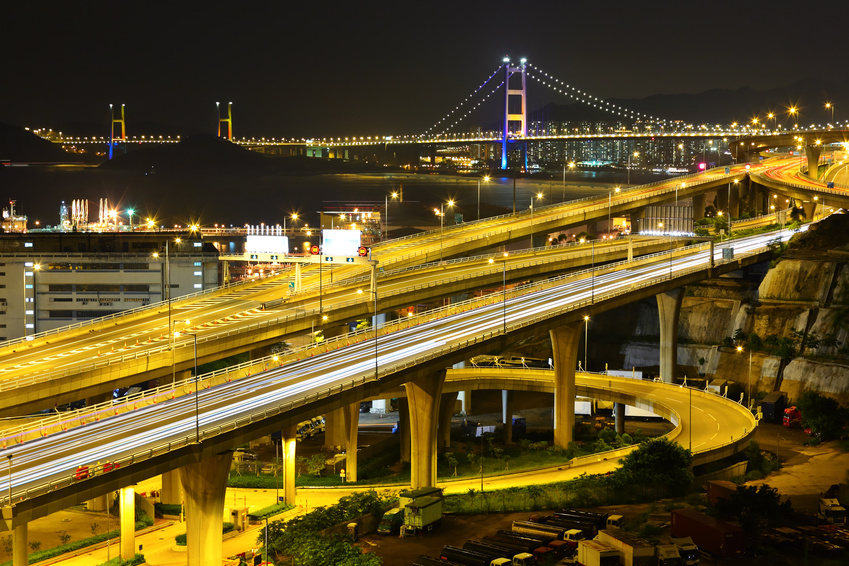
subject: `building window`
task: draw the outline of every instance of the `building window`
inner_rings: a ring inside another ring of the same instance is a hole
[[[25,287],[27,289],[33,289],[33,284],[26,284]]]
[[[202,284],[198,283],[196,283],[192,286],[196,289],[202,289]]]
[[[24,275],[27,277],[31,277],[33,276],[33,272],[29,271],[26,271]]]
[[[202,242],[195,242],[194,241],[193,246],[197,248],[202,247]]]
[[[34,314],[34,310],[25,310],[25,314],[28,315],[32,315]]]
[[[31,248],[33,247],[33,243],[31,242],[25,242],[24,245],[25,248]]]
[[[34,262],[25,262],[24,265],[26,267],[32,267],[34,266]]]
[[[30,329],[34,329],[34,323],[27,323],[26,325],[25,323],[25,328]]]
[[[196,261],[195,260],[194,265],[195,267],[199,267],[202,266],[202,262]]]
[[[202,271],[194,271],[194,276],[202,276]]]

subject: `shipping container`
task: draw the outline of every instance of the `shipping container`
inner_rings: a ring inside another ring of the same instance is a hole
[[[765,396],[760,403],[761,410],[763,419],[769,422],[777,422],[783,418],[784,410],[786,407],[786,398],[784,392],[772,392]]]
[[[729,558],[741,556],[744,551],[745,543],[743,530],[739,527],[721,521],[692,509],[673,509],[671,515],[671,533],[673,537],[690,537],[699,548],[715,555]]]

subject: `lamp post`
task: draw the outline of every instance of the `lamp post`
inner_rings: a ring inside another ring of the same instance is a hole
[[[480,220],[480,197],[481,181],[480,177],[477,184],[477,220]],[[489,176],[485,176],[481,179],[485,182],[489,182]]]
[[[172,331],[171,291],[170,276],[170,262],[169,245],[170,241],[166,238],[165,255],[165,265],[166,285],[165,300],[167,301],[168,313],[168,324],[169,344],[172,354],[172,383],[175,379],[174,343],[174,337]],[[154,252],[153,257],[158,258],[160,253]],[[181,240],[179,238],[175,238],[175,243],[179,244]]]
[[[388,239],[388,202],[390,195],[385,195],[385,207],[384,211],[385,215],[384,224],[384,239]],[[393,200],[397,198],[398,193],[394,191],[391,193],[391,197]]]
[[[752,351],[753,350],[749,349],[749,362],[748,369],[747,388],[748,404],[750,408],[752,406],[751,391],[751,380],[752,358]],[[742,346],[737,346],[738,353],[742,353],[744,350]]]
[[[834,121],[834,106],[832,103],[828,102],[824,105],[827,110],[831,109],[831,120],[830,127],[833,127]]]
[[[588,349],[588,322],[590,319],[589,315],[584,315],[583,319],[585,323],[585,330],[584,367],[584,372],[588,371],[587,363],[588,363],[587,353]]]
[[[134,213],[134,209],[129,209],[127,210],[129,221],[130,231],[133,232],[133,226],[132,217]]]
[[[636,151],[632,153],[634,154],[629,153],[628,160],[628,173],[627,184],[630,185],[630,178],[631,162],[631,158],[632,156],[636,158],[639,157],[639,151]]]
[[[481,485],[480,490],[482,494],[484,490],[484,474],[483,470],[484,452],[484,435],[482,423],[478,423],[478,427],[480,432],[481,440],[480,470],[481,472]]]
[[[441,204],[439,209],[434,209],[435,214],[440,217],[440,257],[439,255],[440,263],[443,259],[443,245],[444,223],[444,215],[445,202],[441,203]],[[453,207],[454,203],[453,199],[447,202],[449,208]]]
[[[503,301],[502,299],[503,307],[503,332],[506,336],[506,293],[506,263],[508,255],[508,252],[503,252],[502,269],[502,283]],[[494,259],[491,258],[487,261],[491,264],[494,264]]]
[[[530,201],[531,217],[531,248],[535,247],[533,246],[533,235],[534,213],[534,197],[531,197]],[[536,194],[535,198],[539,200],[544,196],[541,192]]]
[[[197,369],[197,334],[195,333],[184,332],[182,333],[193,337],[194,355],[195,399],[196,413],[195,417],[196,423],[196,442],[200,444],[199,431],[199,377]],[[174,331],[174,337],[177,338],[181,335],[180,331]],[[188,325],[190,321],[186,320],[185,323]]]

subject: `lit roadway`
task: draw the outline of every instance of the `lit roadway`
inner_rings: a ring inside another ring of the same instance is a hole
[[[372,251],[381,268],[391,270],[469,253],[474,250],[530,238],[531,234],[598,221],[650,204],[682,198],[711,186],[721,185],[744,176],[745,166],[734,166],[727,175],[721,167],[702,173],[635,187],[607,195],[535,208],[533,216],[527,211],[448,227],[415,236],[378,244]],[[169,373],[172,359],[167,351],[169,338],[167,310],[161,303],[157,309],[146,309],[136,314],[82,326],[76,330],[37,338],[31,342],[8,342],[1,352],[0,388],[6,407],[28,401],[30,410],[42,409],[45,404],[20,391],[21,384],[48,381],[58,373],[63,375],[79,373],[81,365],[101,367],[118,358],[146,356],[159,351],[160,359],[153,361],[160,377]],[[216,332],[236,332],[261,322],[278,321],[279,317],[299,318],[298,325],[277,331],[279,336],[307,330],[312,320],[318,328],[321,324],[317,297],[309,297],[298,305],[294,315],[287,308],[263,312],[256,310],[260,302],[286,295],[286,284],[282,278],[272,279],[256,287],[246,286],[173,303],[172,321],[192,321],[190,332],[204,335]],[[334,318],[333,310],[341,304],[358,303],[361,317],[363,307],[371,302],[367,294],[353,299],[350,290],[322,296],[321,311],[337,323],[353,318]],[[57,384],[46,394],[54,398],[48,404],[72,401],[99,392],[96,388],[74,392],[80,385]],[[384,297],[398,292],[398,286],[414,289],[420,286],[422,272],[412,271],[400,276],[413,283],[380,281],[378,295]],[[751,166],[752,175],[789,169],[799,160],[792,158],[770,160]],[[183,370],[191,365],[191,340],[185,337],[177,343],[176,365]],[[336,281],[363,272],[338,266],[334,271]],[[464,266],[452,264],[445,267],[452,277],[461,277]],[[126,385],[133,383],[133,372],[112,376]],[[816,190],[825,191],[824,184],[811,184]],[[14,399],[11,392],[15,388],[23,398]],[[323,281],[329,283],[329,271],[325,267]],[[482,270],[471,265],[464,268],[474,272]],[[7,381],[26,375],[27,381]],[[499,282],[490,280],[487,284],[497,287]],[[313,291],[318,291],[313,274]]]
[[[86,326],[76,332],[47,336],[42,343],[20,343],[7,347],[3,355],[0,390],[6,391],[3,407],[8,408],[15,403],[11,390],[23,396],[22,388],[87,371],[95,364],[101,367],[128,359],[144,358],[168,350],[169,342],[167,304],[160,304],[157,308],[140,311],[144,316],[123,317],[98,327]],[[378,294],[382,311],[415,303],[427,291],[437,296],[465,292],[471,288],[502,286],[502,260],[507,281],[545,278],[558,272],[626,258],[630,240],[620,239],[607,243],[559,246],[497,257],[497,262],[489,264],[486,256],[467,258],[384,273],[379,277]],[[319,313],[318,278],[313,275],[304,281],[314,292],[297,294],[281,307],[263,311],[259,309],[262,302],[286,293],[287,278],[277,276],[263,282],[236,288],[218,296],[173,302],[171,318],[177,329],[197,335],[202,346],[200,364],[221,354],[217,349],[206,349],[206,342],[251,325],[275,323],[282,317],[290,317],[301,325],[278,331],[279,340],[288,334],[308,331],[312,320]],[[373,314],[373,298],[363,277],[341,280],[337,275],[333,286],[325,280],[321,302],[324,310],[338,323]],[[46,404],[61,403],[81,398],[86,393],[55,386],[41,394],[27,394],[26,403],[34,410]],[[632,243],[634,256],[668,250],[668,242],[663,239],[634,237]],[[182,370],[193,362],[193,338],[185,335],[175,341],[175,359]],[[146,369],[171,373],[171,359],[168,353],[158,366],[148,362]],[[129,384],[140,380],[132,374],[122,379]]]
[[[297,410],[306,406],[317,414],[341,405],[342,394],[350,389],[356,396],[370,386],[375,392],[449,365],[508,333],[521,333],[536,325],[549,326],[565,321],[577,321],[591,308],[598,312],[618,299],[680,285],[707,272],[710,248],[698,246],[671,258],[667,255],[634,268],[623,268],[592,277],[570,276],[530,286],[518,292],[505,303],[487,297],[448,307],[440,313],[424,315],[402,324],[389,324],[377,342],[372,340],[346,345],[344,338],[336,343],[340,348],[202,391],[199,396],[187,395],[84,424],[63,422],[41,431],[41,437],[19,444],[16,436],[6,437],[0,456],[12,456],[9,486],[20,516],[29,520],[92,496],[85,490],[86,482],[129,482],[151,475],[150,465],[180,467],[192,451],[223,450],[237,444],[232,430],[255,435],[267,434],[302,414]],[[776,237],[776,233],[740,239],[734,243],[738,257],[753,253],[752,260],[761,259],[768,243]],[[77,466],[109,461],[121,463],[120,469],[77,483],[72,479]],[[696,430],[722,441],[710,417],[693,430],[696,444]],[[197,425],[202,445],[195,444]],[[724,264],[729,269],[737,267],[737,261]]]

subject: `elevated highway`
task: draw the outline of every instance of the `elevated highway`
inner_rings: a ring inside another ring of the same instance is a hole
[[[775,234],[742,239],[735,244],[739,259],[711,264],[712,247],[706,245],[690,247],[672,258],[662,255],[639,266],[612,268],[591,278],[571,275],[513,290],[504,303],[490,296],[460,303],[411,320],[386,324],[355,342],[344,336],[321,346],[326,352],[295,352],[292,359],[279,360],[282,365],[262,373],[201,390],[199,395],[175,396],[171,401],[110,407],[110,415],[76,415],[76,422],[66,421],[51,424],[52,429],[39,429],[37,439],[16,434],[5,437],[3,454],[11,457],[10,490],[16,510],[10,526],[69,506],[149,476],[177,468],[220,453],[249,440],[292,425],[305,417],[328,412],[411,381],[429,378],[451,364],[499,345],[508,334],[521,337],[580,320],[585,313],[599,312],[630,301],[762,260],[768,252],[766,246]],[[78,466],[100,461],[121,464],[117,469],[82,481],[73,479]],[[680,406],[671,405],[681,421]],[[173,386],[194,387],[190,381]]]

